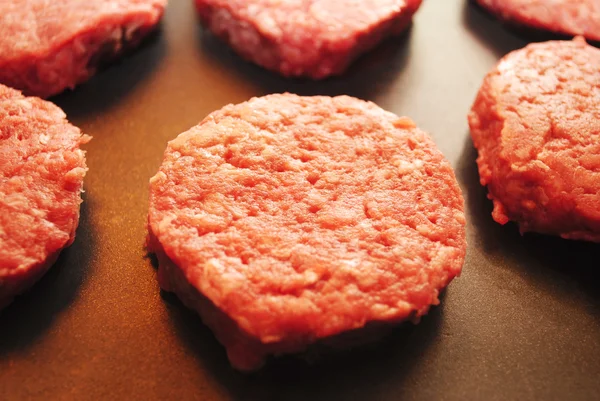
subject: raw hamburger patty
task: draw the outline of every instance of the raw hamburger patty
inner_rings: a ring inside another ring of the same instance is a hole
[[[158,23],[168,0],[62,0],[58,1],[36,0],[0,0],[0,83],[22,90],[25,94],[43,97],[52,96],[87,80],[95,73],[98,65],[115,58],[128,48],[136,46]]]
[[[79,217],[80,194],[86,169],[84,152],[79,149],[80,144],[86,142],[88,138],[81,135],[80,130],[69,123],[61,109],[49,102],[33,97],[24,97],[20,92],[0,85],[0,308],[5,306],[17,295],[29,287],[42,276],[58,257],[59,252],[73,242]]]
[[[581,35],[593,41],[600,41],[600,1],[596,0],[475,0],[482,6],[503,20],[513,23],[559,34],[572,36]]]
[[[438,293],[461,271],[466,247],[462,196],[452,169],[430,138],[408,119],[398,117],[370,103],[349,97],[299,97],[290,93],[256,98],[242,104],[226,106],[168,144],[162,166],[150,183],[149,248],[159,256],[159,282],[163,289],[174,292],[190,307],[196,309],[226,348],[233,367],[247,371],[260,367],[266,355],[300,351],[313,342],[375,322],[394,323],[423,316],[438,301]]]
[[[314,0],[195,0],[202,23],[217,36],[224,40],[244,58],[270,70],[276,71],[285,76],[304,76],[317,79],[342,73],[352,61],[387,37],[401,33],[410,23],[422,0],[346,0],[336,1]]]
[[[586,44],[582,37],[571,41],[555,41],[530,45],[506,56],[486,77],[472,108],[469,119],[473,141],[480,155],[477,160],[482,185],[487,185],[490,197],[494,203],[493,219],[502,224],[510,220],[517,221],[522,232],[531,231],[559,235],[564,238],[600,241],[600,50]]]

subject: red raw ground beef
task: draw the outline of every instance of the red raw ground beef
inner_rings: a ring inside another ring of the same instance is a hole
[[[583,38],[579,37],[572,41],[556,41],[534,44],[506,55],[486,77],[469,114],[469,123],[474,144],[480,154],[477,160],[482,185],[486,185],[494,204],[493,219],[502,224],[512,221],[518,222],[521,232],[532,231],[560,236],[564,238],[600,242],[600,50],[586,44]]]
[[[68,123],[62,110],[53,104],[35,97],[24,97],[20,92],[0,85],[0,309],[11,302],[14,297],[33,285],[55,261],[60,251],[73,242],[78,223],[83,179],[87,170],[84,153],[79,145],[90,139],[82,135],[79,129]]]
[[[409,119],[385,111],[374,104],[349,97],[300,97],[288,93],[257,98],[213,112],[198,125],[169,142],[159,171],[150,181],[149,250],[159,256],[159,283],[164,290],[175,292],[186,305],[196,310],[226,348],[231,364],[239,370],[259,369],[267,355],[301,351],[313,343],[373,324],[387,326],[409,319],[415,321],[437,303],[440,291],[462,270],[466,247],[463,199],[451,167],[430,138]]]
[[[399,34],[408,27],[422,0],[348,0],[334,1],[312,0],[195,0],[202,23],[218,37],[224,40],[243,57],[263,67],[286,76],[302,76],[318,79],[343,73],[350,64],[360,55],[374,47],[386,37]]]
[[[600,1],[596,0],[475,0],[479,4],[502,20],[515,24],[553,33],[571,36],[581,35],[592,41],[600,41]]]
[[[36,0],[0,0],[0,83],[21,90],[26,94],[45,98],[60,93],[85,81],[95,74],[98,65],[116,58],[126,50],[136,46],[158,24],[168,0],[62,0],[58,1]]]

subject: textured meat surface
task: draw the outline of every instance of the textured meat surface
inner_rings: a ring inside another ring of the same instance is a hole
[[[593,41],[600,41],[600,2],[596,0],[475,0],[482,6],[504,20],[523,25],[560,34],[574,36],[581,35]]]
[[[86,169],[84,153],[78,146],[88,138],[81,135],[79,129],[68,123],[62,110],[51,103],[38,98],[22,96],[20,92],[0,85],[0,307],[5,306],[16,295],[31,285],[50,267],[62,249],[73,242],[79,217],[80,194]]]
[[[342,73],[354,59],[380,42],[385,37],[402,32],[410,23],[422,0],[345,0],[339,1],[311,0],[195,0],[201,20],[214,34],[227,42],[242,56],[268,69],[276,71],[286,76],[305,76],[317,79]]]
[[[432,304],[438,304],[438,294],[461,270],[466,248],[462,196],[450,166],[427,135],[406,118],[400,118],[370,103],[347,97],[301,97],[285,94],[255,98],[242,104],[226,106],[168,144],[160,171],[151,179],[149,224],[151,235],[150,249],[160,251],[182,272],[187,282],[235,322],[244,335],[266,344],[302,344],[363,326],[370,321],[396,322],[424,315]],[[159,272],[162,287],[186,295],[165,276]],[[233,344],[220,339],[228,349],[233,365],[244,369],[232,353]]]
[[[571,41],[556,41],[530,45],[507,55],[485,79],[472,108],[469,118],[473,141],[479,153],[478,164],[482,185],[488,185],[490,199],[494,201],[493,219],[502,224],[510,220],[518,222],[522,232],[531,231],[560,235],[565,238],[600,241],[600,50],[586,44],[582,37]]]
[[[58,1],[36,0],[12,0],[0,2],[0,83],[22,90],[27,94],[45,97],[57,94],[90,78],[94,73],[99,62],[112,59],[124,51],[127,47],[134,46],[158,23],[168,0],[64,0]]]

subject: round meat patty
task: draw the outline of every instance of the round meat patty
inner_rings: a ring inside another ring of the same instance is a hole
[[[574,36],[580,35],[594,41],[600,41],[600,2],[596,0],[476,0],[478,4],[505,21],[519,25],[563,35]]]
[[[62,0],[58,1],[36,0],[11,0],[0,2],[0,83],[22,90],[25,94],[46,97],[52,96],[87,80],[95,73],[98,66],[115,58],[126,50],[137,45],[158,23],[168,0]]]
[[[407,118],[400,118],[368,102],[349,97],[300,97],[288,93],[252,99],[239,105],[229,105],[205,118],[200,124],[169,142],[160,171],[150,180],[149,249],[159,256],[159,282],[163,289],[175,292],[189,307],[195,308],[227,349],[230,361],[236,369],[252,370],[261,366],[266,355],[300,351],[314,342],[374,323],[397,323],[407,319],[416,320],[438,302],[439,292],[461,271],[466,248],[463,200],[452,169],[430,138]]]
[[[82,135],[79,129],[68,123],[62,110],[51,103],[34,97],[24,97],[20,92],[0,85],[0,308],[6,306],[14,297],[28,288],[43,275],[56,259],[60,251],[73,242],[78,221],[83,178],[87,170],[83,151],[78,147],[89,139]]]
[[[586,240],[600,242],[600,50],[586,44],[582,37],[571,41],[554,41],[530,45],[507,55],[486,77],[472,108],[469,119],[473,141],[480,155],[477,160],[482,185],[487,185],[490,197],[494,203],[493,219],[502,224],[512,220],[518,223],[522,232],[531,231],[559,235],[564,238]]]
[[[319,79],[343,73],[351,62],[363,53],[374,47],[386,37],[400,33],[408,27],[422,0],[352,0],[330,1],[306,0],[195,0],[202,23],[218,37],[225,41],[244,58],[270,70],[276,71],[285,76],[301,76]]]

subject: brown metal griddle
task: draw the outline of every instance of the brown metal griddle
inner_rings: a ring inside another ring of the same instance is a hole
[[[65,109],[71,121],[95,138],[87,147],[89,169],[77,239],[42,281],[0,315],[0,399],[7,400],[455,400],[600,400],[600,246],[535,235],[521,237],[513,224],[502,227],[491,220],[491,206],[479,181],[465,117],[482,79],[500,56],[527,43],[465,0],[425,0],[409,33],[385,44],[358,62],[345,76],[317,83],[283,79],[244,62],[198,26],[190,0],[171,0],[161,33],[143,48],[74,91],[52,99]],[[253,96],[286,91],[302,94],[347,94],[374,101],[397,114],[410,116],[431,135],[454,167],[466,197],[469,250],[462,276],[451,284],[442,301],[418,326],[403,325],[380,343],[349,352],[325,356],[317,364],[284,357],[257,374],[245,376],[230,370],[224,351],[201,321],[171,296],[160,294],[151,261],[144,254],[147,182],[159,166],[166,142],[225,104],[241,102]]]

